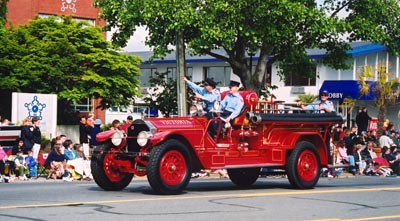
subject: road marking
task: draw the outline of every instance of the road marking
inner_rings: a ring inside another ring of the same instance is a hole
[[[215,195],[189,196],[168,196],[166,197],[162,196],[154,198],[144,198],[113,200],[86,201],[70,202],[60,203],[38,204],[14,205],[4,206],[0,206],[0,209],[9,209],[28,208],[49,207],[72,206],[76,206],[94,204],[106,204],[119,203],[136,202],[155,201],[178,200],[192,199],[215,198],[237,198],[260,197],[278,196],[293,195],[323,194],[338,193],[365,192],[378,191],[400,191],[400,187],[383,187],[381,188],[352,189],[318,190],[315,189],[311,190],[294,190],[290,192],[280,192],[248,193],[222,194]]]
[[[396,219],[400,218],[400,215],[390,215],[386,216],[380,216],[374,217],[356,218],[347,218],[341,219],[337,218],[325,219],[307,220],[310,221],[366,221],[377,220],[392,219]]]

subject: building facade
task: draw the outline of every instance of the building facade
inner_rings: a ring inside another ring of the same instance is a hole
[[[371,117],[377,117],[377,110],[372,97],[365,96],[360,98],[357,78],[360,72],[365,65],[370,65],[375,68],[378,64],[383,64],[387,67],[387,71],[392,74],[391,78],[399,77],[400,72],[399,61],[399,57],[389,54],[384,46],[366,42],[356,42],[351,44],[352,48],[348,53],[352,57],[346,61],[350,68],[345,70],[336,70],[324,65],[319,61],[326,53],[321,50],[308,50],[309,56],[315,60],[315,77],[307,78],[298,78],[298,73],[293,73],[293,76],[289,75],[288,79],[282,81],[278,74],[278,68],[275,63],[267,69],[266,78],[266,82],[279,87],[271,92],[277,97],[275,98],[285,104],[293,104],[300,94],[311,94],[318,95],[320,90],[329,90],[330,100],[334,101],[337,111],[351,120],[346,124],[354,124],[350,121],[354,119],[358,109],[364,106],[368,108]],[[210,76],[220,83],[216,86],[222,91],[228,90],[228,85],[230,80],[240,81],[239,77],[232,73],[231,69],[228,63],[214,58],[210,56],[194,56],[186,55],[186,75],[190,77],[193,82],[200,82]],[[142,75],[141,79],[143,87],[148,87],[148,81],[150,76],[156,72],[168,72],[171,78],[176,79],[176,63],[175,54],[169,54],[163,59],[155,59],[151,62],[148,61],[153,52],[130,52],[133,54],[141,57],[144,61],[141,66]],[[399,104],[388,107],[387,118],[395,123],[396,128],[400,128],[399,113]],[[343,106],[343,101],[347,96],[355,100],[355,105],[352,111],[348,111],[348,107]],[[257,55],[254,56],[253,61],[257,61]]]
[[[39,17],[70,15],[77,20],[83,20],[89,22],[90,24],[103,27],[105,25],[105,21],[98,18],[99,12],[98,8],[93,7],[93,1],[91,0],[24,0],[9,0],[7,7],[8,12],[7,15],[7,26],[17,26],[21,24],[26,24],[32,19]]]
[[[7,7],[7,21],[6,23],[7,27],[15,27],[19,25],[28,24],[30,20],[40,17],[44,18],[51,16],[72,16],[72,19],[78,21],[85,21],[92,25],[102,27],[106,24],[104,20],[99,19],[99,9],[93,6],[93,0],[9,0]],[[83,103],[75,106],[74,108],[85,116],[89,112],[93,112],[96,118],[100,118],[104,123],[105,117],[105,111],[94,108],[99,106],[100,99],[88,99]],[[103,35],[105,39],[107,34],[104,31]]]

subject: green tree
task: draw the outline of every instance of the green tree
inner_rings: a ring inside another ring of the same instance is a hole
[[[95,0],[95,5],[101,8],[101,14],[108,22],[106,29],[118,28],[112,39],[116,45],[124,46],[129,38],[135,31],[138,26],[146,26],[149,32],[145,43],[153,49],[155,57],[162,57],[171,49],[170,45],[175,45],[175,33],[183,33],[185,45],[191,53],[201,55],[207,54],[229,63],[234,73],[239,76],[245,89],[251,89],[258,90],[267,66],[276,61],[281,65],[281,75],[285,76],[285,69],[295,68],[297,74],[310,75],[316,75],[311,60],[307,57],[306,48],[313,48],[326,49],[327,55],[321,60],[326,64],[337,69],[348,68],[344,62],[347,57],[345,52],[349,47],[348,42],[362,40],[381,43],[387,45],[389,50],[397,53],[400,49],[398,38],[400,34],[400,7],[397,0],[290,0],[261,1],[257,0],[136,0],[129,1],[120,0]],[[259,60],[255,62],[256,68],[250,68],[249,54],[258,53]],[[217,53],[214,49],[223,49],[223,53]]]
[[[70,106],[92,97],[99,97],[103,100],[99,108],[106,108],[112,106],[127,106],[133,102],[133,97],[141,94],[138,92],[139,82],[137,78],[140,74],[139,68],[140,58],[126,54],[120,54],[104,38],[100,28],[92,26],[84,22],[74,22],[69,16],[59,21],[55,18],[33,20],[29,25],[24,25],[11,29],[0,35],[0,87],[2,92],[7,91],[39,93],[50,93],[57,94],[59,99],[59,122],[66,119],[62,115],[70,112]]]
[[[7,4],[9,0],[0,0],[0,29],[5,26],[6,20],[7,8]]]
[[[156,71],[155,75],[150,77],[150,84],[149,93],[144,97],[144,101],[149,104],[151,109],[158,109],[165,117],[169,117],[177,114],[178,109],[177,100],[177,83],[175,79],[167,78],[168,72],[161,73]]]
[[[310,104],[314,102],[315,102],[315,101],[318,97],[317,95],[309,94],[302,94],[304,95],[299,95],[297,100],[296,98],[297,103],[298,102],[301,102],[305,104]]]
[[[388,72],[385,64],[380,64],[375,68],[368,65],[364,67],[358,77],[361,87],[361,95],[365,95],[370,93],[374,94],[375,98],[375,103],[378,110],[378,128],[382,128],[385,118],[387,110],[387,106],[391,105],[396,103],[400,94],[400,81],[398,77],[393,78],[391,73]],[[372,84],[367,81],[372,81]]]

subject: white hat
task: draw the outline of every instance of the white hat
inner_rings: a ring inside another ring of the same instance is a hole
[[[103,122],[99,119],[97,119],[94,121],[94,125],[101,125],[102,123]]]

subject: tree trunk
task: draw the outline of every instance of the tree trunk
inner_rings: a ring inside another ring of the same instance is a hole
[[[386,105],[382,105],[378,106],[378,129],[383,128],[383,124],[385,120],[386,112]]]
[[[264,62],[260,63],[258,60],[255,70],[251,70],[249,65],[246,63],[241,63],[237,62],[235,66],[231,64],[232,69],[233,73],[239,77],[241,81],[242,85],[242,87],[246,90],[253,90],[257,92],[260,88],[261,82],[260,75],[261,77],[263,73],[260,72],[265,72],[266,66],[266,62]]]

